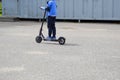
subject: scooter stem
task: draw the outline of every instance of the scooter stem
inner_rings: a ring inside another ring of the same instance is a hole
[[[45,9],[44,14],[41,26],[39,34],[40,37],[42,35],[42,31],[43,25],[45,21],[46,12],[47,12]]]

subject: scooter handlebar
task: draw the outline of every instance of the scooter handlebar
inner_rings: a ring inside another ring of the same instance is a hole
[[[41,6],[43,7],[39,7],[40,9],[45,10],[45,7]]]

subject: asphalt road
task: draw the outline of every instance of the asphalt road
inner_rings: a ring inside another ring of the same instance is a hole
[[[38,34],[40,26],[40,22],[24,21],[22,21],[17,22],[0,22],[0,80],[120,80],[120,24],[115,24],[83,23],[58,22],[56,23],[57,31],[57,37],[62,36],[66,37],[66,44],[62,46],[58,44],[60,43],[54,42],[43,42],[39,44],[35,42],[35,38]],[[44,32],[45,36],[47,36],[47,31],[46,24],[45,24],[43,32]]]

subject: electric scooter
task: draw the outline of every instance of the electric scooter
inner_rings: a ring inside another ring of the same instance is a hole
[[[50,41],[59,42],[60,45],[64,45],[66,40],[64,37],[60,37],[57,39],[51,40],[53,39],[50,40],[46,39],[43,34],[42,31],[45,20],[46,13],[47,11],[45,9],[43,18],[42,23],[40,29],[39,34],[35,39],[37,43],[41,43],[43,41],[41,40],[46,41]]]

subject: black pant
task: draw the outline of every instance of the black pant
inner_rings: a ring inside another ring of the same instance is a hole
[[[56,30],[55,23],[56,17],[50,16],[48,16],[48,33],[49,37],[53,36],[51,37],[56,37]]]

